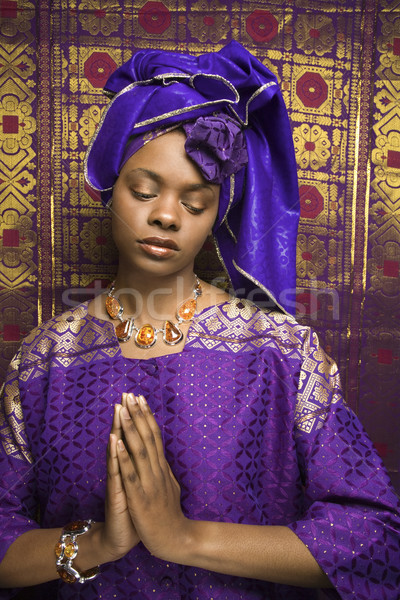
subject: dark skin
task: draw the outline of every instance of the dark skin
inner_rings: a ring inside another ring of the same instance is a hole
[[[194,260],[207,237],[211,232],[218,210],[219,186],[208,183],[201,175],[197,167],[187,156],[183,146],[185,138],[183,132],[177,131],[160,137],[143,147],[126,162],[114,187],[112,207],[113,236],[119,251],[119,265],[115,284],[116,290],[135,290],[135,295],[123,292],[119,296],[126,314],[135,316],[135,322],[138,327],[148,322],[159,328],[166,319],[174,317],[178,305],[188,298],[193,297],[194,276],[193,271]],[[147,358],[181,351],[184,341],[176,346],[165,346],[160,337],[153,348],[145,350],[137,348],[133,339],[121,345],[121,350],[125,356],[132,358]],[[198,300],[198,312],[204,308],[228,300],[229,296],[222,290],[202,281],[203,294]],[[158,237],[170,239],[178,248],[167,256],[161,255],[155,247],[153,255],[143,250],[142,240],[149,237]],[[105,310],[105,296],[100,296],[89,305],[89,312],[98,318],[110,320]],[[171,152],[171,140],[179,140],[175,152]],[[182,324],[182,329],[186,337],[188,325]]]
[[[190,520],[184,515],[180,501],[180,488],[165,457],[160,430],[145,399],[133,394],[122,394],[121,404],[116,405],[107,451],[107,479],[104,523],[97,523],[79,539],[79,553],[73,564],[80,571],[121,558],[141,541],[153,555],[165,560],[228,574],[305,587],[331,587],[329,581],[307,548],[288,527],[280,526],[262,526]],[[158,327],[164,319],[173,317],[178,303],[192,296],[194,280],[193,267],[194,259],[211,229],[217,215],[219,187],[206,182],[198,169],[185,154],[183,132],[174,131],[152,141],[131,157],[123,168],[114,188],[113,205],[113,233],[120,255],[116,289],[136,290],[135,296],[126,291],[120,296],[127,314],[134,314],[138,326],[150,321]],[[0,566],[0,585],[4,587],[29,586],[57,578],[53,548],[60,535],[61,528],[32,530],[20,536],[10,547]],[[160,340],[149,350],[138,349],[132,341],[120,346],[124,355],[141,359],[182,351],[184,343],[169,347]],[[226,300],[228,295],[203,282],[203,294],[199,299],[198,310]],[[89,304],[89,313],[100,319],[111,321],[104,309],[104,295]],[[143,240],[155,237],[174,241],[175,249],[170,252],[161,251],[156,244],[143,244]]]

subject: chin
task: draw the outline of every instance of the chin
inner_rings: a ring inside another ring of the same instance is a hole
[[[144,261],[120,260],[119,267],[122,272],[127,272],[141,278],[156,277],[165,277],[182,274],[188,271],[193,271],[193,262],[183,265],[174,264],[173,260],[162,258],[150,258],[150,257]]]

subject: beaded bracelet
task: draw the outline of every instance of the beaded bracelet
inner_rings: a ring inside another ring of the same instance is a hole
[[[60,539],[55,546],[56,564],[56,568],[59,575],[62,580],[67,583],[73,583],[77,582],[82,583],[93,579],[98,575],[100,571],[98,566],[92,568],[80,573],[72,566],[72,562],[76,557],[78,553],[78,545],[76,538],[85,533],[91,528],[93,521],[89,519],[84,521],[75,521],[70,523],[64,527]]]

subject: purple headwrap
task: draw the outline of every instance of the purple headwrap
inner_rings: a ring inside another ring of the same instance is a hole
[[[119,170],[121,170],[126,161],[144,145],[159,136],[181,127],[186,135],[185,150],[192,160],[196,163],[205,179],[212,183],[221,184],[225,178],[237,172],[248,163],[248,158],[245,138],[240,125],[235,119],[223,113],[216,113],[206,117],[200,117],[196,120],[175,125],[162,127],[142,136],[134,136],[129,139],[121,160]]]
[[[141,144],[167,130],[183,127],[187,136],[185,150],[199,167],[206,180],[221,184],[218,218],[213,231],[217,249],[232,284],[238,295],[260,300],[260,292],[282,310],[295,312],[295,267],[297,230],[299,214],[298,187],[292,137],[287,113],[275,76],[253,56],[234,40],[218,52],[194,56],[156,50],[141,50],[112,74],[107,83],[105,91],[112,99],[104,114],[88,149],[85,161],[85,177],[89,186],[100,192],[106,205],[112,197],[112,189],[123,163],[135,152],[135,144]]]

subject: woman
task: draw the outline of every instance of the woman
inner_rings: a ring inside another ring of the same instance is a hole
[[[297,218],[296,182],[287,116],[272,74],[234,42],[218,53],[194,57],[151,51],[139,53],[113,75],[107,86],[115,95],[89,149],[85,170],[87,179],[112,210],[113,235],[119,251],[118,274],[108,293],[59,316],[30,333],[12,364],[4,393],[1,524],[2,556],[0,583],[5,588],[38,585],[40,598],[183,598],[188,599],[315,598],[315,588],[326,588],[331,598],[397,598],[399,586],[399,503],[381,463],[355,416],[342,402],[336,366],[320,349],[316,336],[284,312],[292,306],[294,234]],[[195,256],[212,230],[231,281],[244,298],[229,297],[225,292],[197,279],[193,271]],[[276,307],[262,311],[245,297],[253,293]]]

